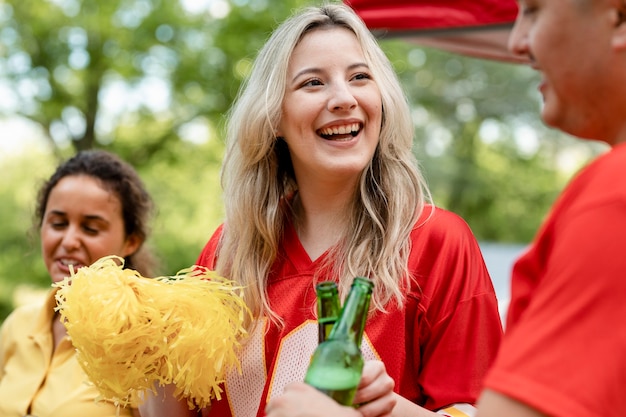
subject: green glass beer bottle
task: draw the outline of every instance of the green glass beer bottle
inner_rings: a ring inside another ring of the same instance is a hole
[[[332,281],[324,281],[319,283],[315,286],[317,298],[317,304],[318,324],[319,328],[318,332],[318,343],[324,342],[328,337],[334,325],[338,318],[340,310],[340,306],[337,287],[336,283]]]
[[[323,392],[341,404],[351,406],[362,373],[363,363],[360,346],[374,284],[371,280],[361,277],[355,277],[339,317],[326,341],[318,345],[313,355],[305,377],[305,382]]]

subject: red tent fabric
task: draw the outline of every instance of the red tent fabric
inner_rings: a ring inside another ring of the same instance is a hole
[[[507,39],[517,14],[517,4],[515,0],[345,0],[361,17],[369,28],[379,37],[403,37],[422,45],[429,46],[476,57],[513,62],[524,62],[520,58],[513,56],[507,49]]]

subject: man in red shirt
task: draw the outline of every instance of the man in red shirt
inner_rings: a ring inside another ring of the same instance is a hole
[[[486,377],[485,389],[478,406],[478,417],[531,417],[548,415],[558,417],[601,417],[626,415],[626,326],[623,321],[626,316],[626,232],[626,45],[626,4],[620,0],[521,0],[519,14],[509,42],[510,50],[528,58],[543,77],[539,88],[544,98],[542,117],[546,124],[581,138],[606,142],[611,148],[579,173],[559,197],[528,251],[518,260],[513,269],[511,298],[505,336],[495,363]]]

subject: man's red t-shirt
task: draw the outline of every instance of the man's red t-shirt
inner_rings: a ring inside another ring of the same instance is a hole
[[[486,387],[504,394],[554,417],[614,417],[626,415],[626,145],[621,145],[597,159],[576,176],[561,195],[528,251],[515,264],[512,277],[511,303],[508,311],[506,331],[500,353],[486,380]]]

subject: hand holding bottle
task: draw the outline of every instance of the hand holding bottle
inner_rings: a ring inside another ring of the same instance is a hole
[[[363,404],[357,408],[341,405],[323,393],[305,383],[297,382],[287,385],[282,395],[273,399],[268,403],[265,411],[267,417],[324,417],[328,416],[339,417],[382,417],[389,416],[396,403],[396,396],[393,391],[394,383],[391,377],[387,374],[384,364],[380,361],[367,361],[364,365],[361,379],[354,400],[356,404]]]
[[[357,404],[357,409],[363,417],[385,416],[390,414],[396,403],[396,395],[393,390],[395,385],[394,380],[387,374],[385,366],[383,362],[378,360],[365,361],[360,382],[354,398],[354,404]]]

